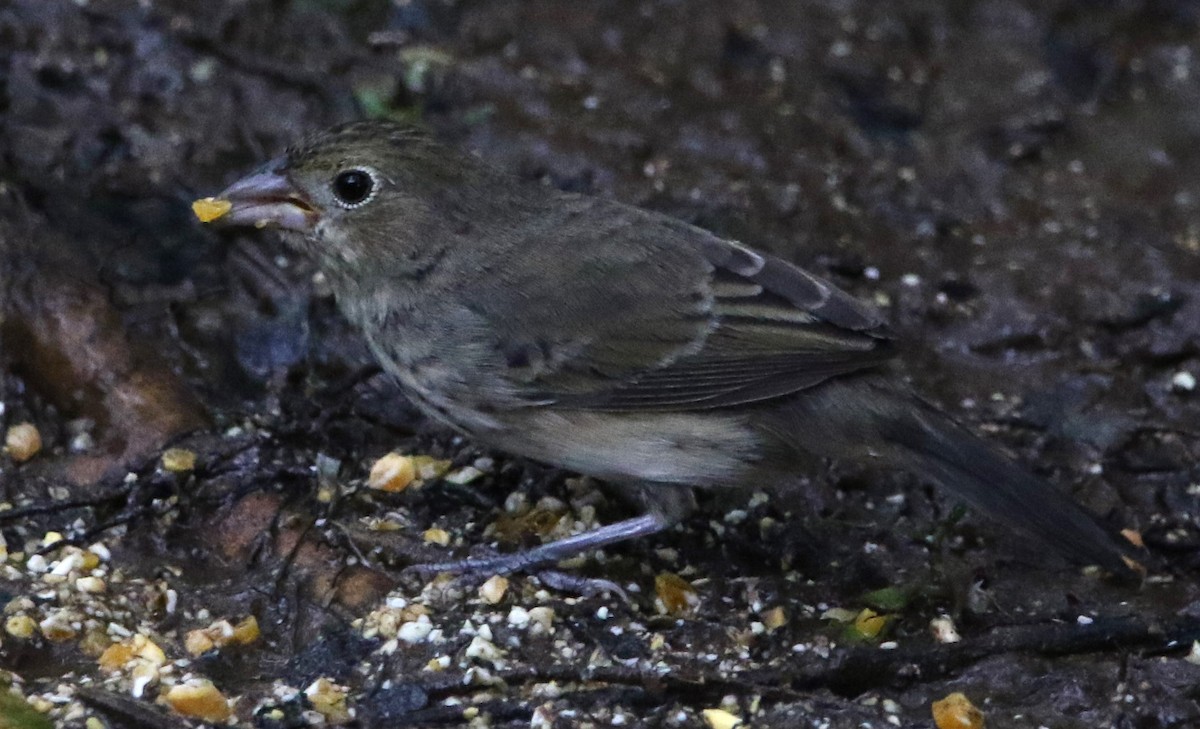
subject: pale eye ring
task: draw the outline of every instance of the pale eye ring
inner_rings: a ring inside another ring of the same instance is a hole
[[[377,176],[374,171],[367,168],[356,167],[340,171],[332,180],[331,187],[336,202],[341,206],[347,209],[353,209],[364,205],[372,199],[376,193],[378,188]]]

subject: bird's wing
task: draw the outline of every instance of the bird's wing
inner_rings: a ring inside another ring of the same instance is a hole
[[[813,386],[829,378],[872,367],[893,355],[880,314],[829,283],[789,263],[662,216],[637,211],[640,221],[613,215],[619,221],[577,232],[588,239],[562,254],[584,268],[571,278],[579,285],[554,294],[556,300],[520,309],[542,311],[536,330],[561,334],[529,344],[536,354],[518,350],[509,353],[526,399],[544,406],[599,411],[682,411],[733,407],[779,397]],[[568,242],[574,229],[570,221],[561,221],[554,233]],[[518,326],[505,341],[523,342]],[[607,203],[627,215],[634,209]],[[639,237],[636,246],[626,236]]]

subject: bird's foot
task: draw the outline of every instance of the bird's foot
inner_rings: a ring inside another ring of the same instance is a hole
[[[535,571],[534,568],[556,563],[584,552],[602,548],[618,542],[657,533],[671,523],[656,511],[608,525],[520,552],[474,557],[449,562],[413,565],[405,569],[404,573],[427,577],[443,574],[454,575],[467,582],[486,579],[492,576],[531,571],[547,586],[587,595],[608,592],[618,594],[627,600],[624,590],[610,580],[576,577],[557,571]]]

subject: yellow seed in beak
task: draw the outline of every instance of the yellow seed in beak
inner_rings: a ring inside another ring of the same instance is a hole
[[[192,209],[196,217],[203,223],[208,223],[216,220],[227,214],[232,209],[232,203],[228,200],[210,197],[195,200],[192,204]]]

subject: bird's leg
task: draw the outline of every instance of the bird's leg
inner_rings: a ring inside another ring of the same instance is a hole
[[[624,520],[519,552],[481,557],[474,557],[451,562],[409,566],[405,571],[425,575],[444,573],[459,575],[490,575],[511,573],[558,562],[588,551],[605,547],[626,540],[649,536],[661,532],[678,522],[690,512],[693,506],[689,489],[673,485],[649,484],[623,488],[630,489],[647,510],[640,516]]]

